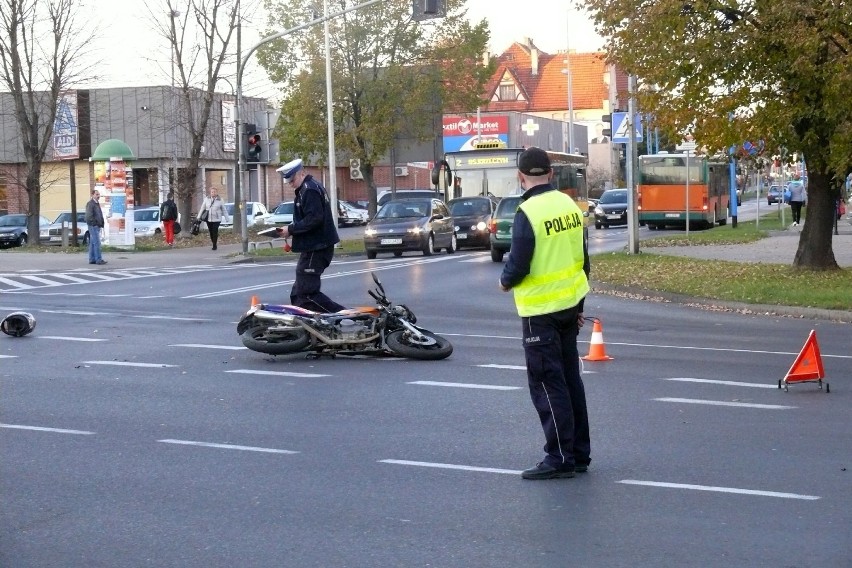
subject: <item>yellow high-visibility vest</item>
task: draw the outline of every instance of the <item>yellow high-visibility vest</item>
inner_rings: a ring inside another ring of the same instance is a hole
[[[584,228],[583,215],[580,209],[570,197],[554,189],[532,197],[523,202],[520,206],[531,224],[535,237],[535,248],[529,274],[513,289],[516,307],[520,316],[525,317],[550,313],[570,308],[578,304],[590,289],[586,275],[583,269],[584,261],[583,244]]]

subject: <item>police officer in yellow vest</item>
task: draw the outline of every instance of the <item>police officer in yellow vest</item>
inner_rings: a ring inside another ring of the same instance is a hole
[[[544,460],[521,474],[524,479],[568,478],[587,471],[590,461],[590,440],[585,392],[580,373],[577,335],[584,322],[583,313],[584,299],[589,290],[588,277],[590,268],[582,212],[575,202],[550,184],[552,169],[547,152],[531,146],[518,156],[518,178],[525,193],[513,222],[510,254],[500,278],[500,288],[504,291],[513,290],[517,310],[522,319],[523,341],[531,399],[538,413],[546,439]]]

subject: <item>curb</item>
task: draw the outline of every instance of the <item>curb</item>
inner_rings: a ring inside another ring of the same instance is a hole
[[[692,297],[686,295],[641,289],[642,288],[612,285],[595,282],[591,282],[591,294],[601,294],[661,303],[673,303],[710,311],[723,311],[747,315],[822,320],[837,323],[852,323],[852,311],[790,306],[757,304]]]

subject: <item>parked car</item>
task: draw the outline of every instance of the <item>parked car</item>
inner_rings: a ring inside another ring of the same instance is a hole
[[[134,236],[153,236],[163,233],[163,225],[160,219],[160,208],[156,206],[134,209]]]
[[[770,206],[775,203],[783,203],[783,187],[779,185],[771,185],[767,192],[767,202]]]
[[[389,190],[384,190],[378,193],[377,198],[377,210],[392,199],[403,199],[424,197],[427,198],[435,198],[440,199],[441,197],[438,191],[426,189],[414,189],[410,190],[396,190],[395,195]]]
[[[597,205],[594,209],[595,227],[597,229],[605,228],[611,225],[627,225],[628,197],[628,190],[625,188],[615,188],[604,191],[599,199]]]
[[[264,219],[264,224],[270,226],[279,226],[288,225],[293,222],[294,201],[281,202],[272,212],[269,216]]]
[[[69,243],[70,241],[70,231],[72,227],[72,216],[71,212],[61,212],[51,224],[41,227],[40,231],[39,240],[40,244],[58,245],[62,245],[62,234],[63,224],[68,227],[69,233]],[[87,245],[89,238],[89,232],[87,223],[85,221],[85,211],[78,211],[76,216],[77,238],[78,244]]]
[[[514,195],[504,197],[500,200],[489,224],[491,255],[492,262],[501,262],[505,253],[509,252],[511,247],[511,234],[514,217],[518,207],[522,200],[521,195]]]
[[[246,202],[246,214],[248,226],[259,225],[264,225],[266,220],[271,214],[263,203],[257,202]],[[223,222],[220,224],[220,228],[233,228],[235,205],[233,202],[225,204],[229,219],[227,223]]]
[[[455,230],[458,247],[477,247],[490,248],[490,239],[489,224],[493,213],[496,207],[495,200],[489,197],[474,196],[452,199],[447,204],[455,223]]]
[[[364,234],[364,243],[367,259],[375,259],[378,252],[391,252],[397,257],[406,251],[422,251],[426,257],[444,248],[450,255],[456,250],[456,239],[453,219],[446,205],[438,199],[425,197],[417,198],[392,200],[386,203],[368,224]]]
[[[351,226],[358,226],[366,224],[370,218],[367,210],[355,207],[344,201],[338,201],[338,227]]]
[[[0,247],[4,248],[16,246],[24,246],[29,240],[27,224],[28,218],[27,214],[7,214],[0,217]],[[50,225],[50,220],[43,216],[39,216],[39,227]]]

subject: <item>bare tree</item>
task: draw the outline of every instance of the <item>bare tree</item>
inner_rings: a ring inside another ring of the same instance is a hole
[[[181,118],[173,127],[186,130],[190,143],[188,162],[179,175],[175,172],[175,193],[181,215],[185,220],[191,217],[193,198],[199,189],[198,168],[213,105],[215,90],[223,69],[236,64],[236,53],[229,53],[240,15],[240,0],[166,0],[160,7],[155,9],[151,3],[146,4],[151,16],[155,31],[166,40],[172,53],[175,84],[180,94],[178,103],[181,107],[178,114]]]
[[[74,16],[82,0],[0,0],[0,81],[10,93],[14,104],[14,112],[25,162],[25,177],[23,184],[28,196],[28,235],[38,235],[42,180],[42,165],[51,143],[60,94],[79,78],[78,72],[82,67],[85,49],[91,42],[92,34],[86,35],[76,23]]]

